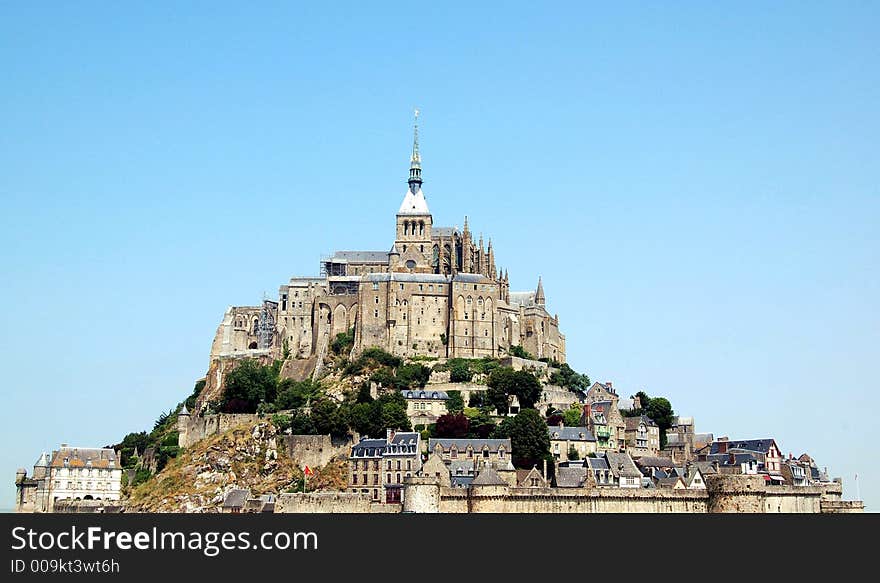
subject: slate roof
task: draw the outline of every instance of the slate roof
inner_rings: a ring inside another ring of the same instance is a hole
[[[353,262],[360,263],[365,262],[384,263],[388,263],[389,253],[384,251],[336,251],[331,259],[334,262]]]
[[[466,460],[451,460],[448,465],[449,470],[452,475],[468,475],[473,476],[476,471],[474,460],[464,459]]]
[[[721,452],[718,444],[725,443],[728,451],[733,450],[742,450],[758,452],[765,454],[767,453],[771,445],[775,445],[775,440],[771,438],[766,438],[762,439],[740,440],[730,440],[725,442],[713,441],[710,450],[709,454],[717,454]],[[778,445],[776,448],[779,451]]]
[[[587,472],[586,468],[580,467],[560,467],[556,469],[556,479],[557,487],[562,488],[576,488],[583,487],[587,476]]]
[[[451,478],[451,487],[467,487],[471,485],[474,479],[474,476],[460,476],[453,475]]]
[[[385,439],[374,439],[364,438],[352,447],[352,457],[381,457],[387,443]]]
[[[249,490],[245,489],[231,489],[226,495],[222,507],[225,508],[242,508],[250,496]]]
[[[625,453],[613,452],[605,452],[605,456],[609,466],[615,477],[621,476],[626,477],[641,477],[642,475],[629,455]]]
[[[508,485],[506,481],[501,478],[495,469],[490,466],[484,466],[479,473],[473,480],[471,485],[478,486],[476,485],[485,486],[504,485]]]
[[[511,439],[475,439],[461,438],[457,439],[453,438],[429,438],[429,451],[433,451],[436,445],[440,444],[444,451],[448,451],[454,444],[459,452],[465,452],[469,444],[475,452],[481,452],[484,446],[488,446],[490,452],[497,452],[502,445],[507,453],[511,452]]]
[[[365,437],[352,447],[351,457],[366,458],[376,458],[388,455],[411,455],[415,454],[419,439],[419,434],[415,432],[398,432],[393,436],[391,440]]]
[[[696,461],[691,463],[693,468],[699,469],[699,470],[704,476],[708,474],[712,474],[716,473],[714,466],[711,461]]]
[[[537,305],[535,302],[535,291],[521,292],[510,291],[509,294],[509,303],[512,305],[533,306]]]
[[[466,273],[456,273],[453,277],[453,281],[459,282],[470,283],[480,283],[485,282],[488,278],[480,274]]]
[[[95,448],[63,447],[54,452],[49,466],[56,468],[70,467],[71,468],[82,468],[87,467],[103,469],[114,469],[120,467],[115,452],[112,448]]]
[[[406,399],[438,399],[445,400],[449,398],[448,394],[444,391],[414,390],[406,389],[402,389],[401,392]]]
[[[551,440],[561,440],[576,441],[595,442],[596,438],[592,434],[586,427],[570,427],[566,426],[562,427],[554,426],[548,426],[548,433]]]
[[[648,456],[642,456],[634,459],[637,466],[642,467],[648,467],[669,468],[674,467],[674,463],[671,458]]]
[[[453,227],[432,227],[432,236],[435,235],[439,237],[449,237],[453,235],[455,228]]]
[[[625,426],[627,430],[636,430],[641,422],[643,422],[649,427],[657,427],[656,423],[651,419],[644,415],[634,417],[629,417],[625,418]]]
[[[753,453],[745,452],[736,453],[732,452],[731,453],[717,454],[711,454],[707,455],[707,461],[712,462],[717,462],[722,466],[729,466],[738,465],[752,461],[759,461],[757,456]],[[732,455],[733,460],[730,459]]]
[[[605,470],[609,469],[609,465],[604,457],[598,457],[594,458],[592,457],[588,457],[584,459],[589,465],[590,469],[595,470]]]
[[[677,476],[672,477],[660,478],[657,482],[658,487],[674,488],[681,478]]]

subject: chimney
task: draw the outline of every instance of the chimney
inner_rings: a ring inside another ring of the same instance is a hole
[[[736,459],[734,453],[730,453],[729,456],[729,462],[731,465],[735,464]]]
[[[727,452],[727,444],[726,440],[721,439],[718,443],[718,453],[722,454]]]

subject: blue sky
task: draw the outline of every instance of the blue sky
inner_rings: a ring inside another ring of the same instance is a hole
[[[466,213],[474,231],[492,239],[499,265],[509,269],[512,289],[531,289],[542,275],[551,311],[558,312],[572,365],[628,395],[640,390],[669,397],[677,413],[696,417],[697,430],[739,438],[774,437],[786,454],[808,452],[844,482],[848,498],[860,493],[872,510],[880,509],[880,472],[870,460],[871,410],[878,410],[880,198],[878,4],[869,2],[740,4],[722,7],[701,3],[600,3],[392,4],[194,3],[0,5],[0,300],[6,309],[0,340],[3,394],[0,508],[12,506],[14,470],[60,444],[103,445],[152,425],[154,418],[183,399],[207,368],[210,343],[226,305],[254,304],[294,274],[316,274],[320,256],[336,249],[388,249],[393,238],[394,214],[405,191],[413,107],[420,106],[424,187],[436,224],[460,226]]]

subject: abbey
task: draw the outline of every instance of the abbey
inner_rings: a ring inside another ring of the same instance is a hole
[[[249,354],[280,354],[285,347],[294,358],[321,357],[337,334],[354,331],[354,353],[376,346],[399,356],[469,357],[503,357],[517,344],[536,357],[565,362],[565,338],[559,329],[558,316],[549,314],[540,277],[535,291],[510,292],[508,274],[497,268],[491,240],[485,246],[481,235],[475,243],[466,216],[463,228],[435,226],[422,186],[417,114],[407,189],[396,215],[394,240],[388,251],[340,251],[321,261],[319,277],[293,277],[279,288],[278,300],[264,300],[262,306],[228,307],[215,337],[211,355],[212,359]]]

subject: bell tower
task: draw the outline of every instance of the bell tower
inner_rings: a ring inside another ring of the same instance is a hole
[[[418,124],[419,110],[415,109],[414,136],[408,182],[408,188],[396,217],[396,233],[395,246],[400,255],[395,271],[414,272],[432,272],[432,250],[431,232],[432,228],[432,217],[422,190],[421,163],[419,148]]]

